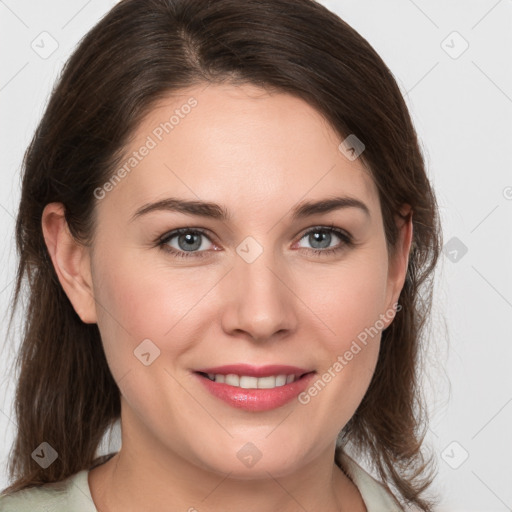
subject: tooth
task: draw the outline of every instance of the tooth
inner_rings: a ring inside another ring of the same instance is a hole
[[[239,385],[241,388],[248,389],[254,389],[258,388],[258,378],[249,376],[241,376]]]
[[[259,378],[251,376],[241,376],[234,374],[222,375],[224,374],[207,374],[212,381],[219,383],[224,383],[235,387],[239,387],[245,389],[270,389],[283,386],[291,383],[298,379],[294,375],[287,375],[281,374],[281,375],[261,377]]]
[[[240,379],[238,375],[233,374],[229,374],[225,376],[225,382],[226,384],[234,386],[239,387],[240,383]]]
[[[276,378],[276,387],[282,386],[286,384],[286,375],[278,375]]]
[[[276,383],[276,378],[273,376],[269,376],[267,377],[262,377],[258,379],[258,389],[267,389],[274,388]]]

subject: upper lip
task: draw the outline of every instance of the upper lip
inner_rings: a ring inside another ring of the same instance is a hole
[[[232,364],[230,365],[226,365],[195,370],[197,372],[209,374],[219,374],[226,375],[231,374],[256,377],[263,377],[279,375],[295,375],[296,377],[300,377],[305,374],[314,371],[294,366],[286,365],[273,365],[255,366],[247,364]]]

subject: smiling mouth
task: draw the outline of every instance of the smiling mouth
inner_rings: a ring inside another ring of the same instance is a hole
[[[306,367],[277,364],[269,364],[261,366],[244,363],[236,363],[217,366],[197,368],[192,370],[206,390],[212,395],[234,408],[251,412],[261,412],[273,410],[288,404],[309,386],[317,372]]]
[[[231,373],[227,374],[215,373],[209,373],[198,371],[197,373],[202,377],[219,384],[224,384],[243,389],[272,389],[284,386],[295,382],[314,372],[306,372],[298,375],[293,373],[288,374],[282,373],[262,377],[258,377],[247,375],[242,375]]]

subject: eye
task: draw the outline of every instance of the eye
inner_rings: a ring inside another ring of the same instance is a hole
[[[205,231],[198,228],[179,228],[165,235],[159,240],[158,244],[162,249],[172,253],[174,255],[180,257],[203,257],[209,248],[205,240],[208,240],[212,246],[213,245],[211,241],[206,235]]]
[[[163,236],[157,243],[159,247],[177,257],[206,257],[210,251],[215,246],[204,230],[197,228],[179,228]],[[338,252],[354,245],[353,239],[350,234],[334,227],[318,226],[312,228],[303,235],[299,242],[305,239],[313,246],[311,248],[298,246],[316,254],[320,254],[324,255]],[[332,242],[336,242],[338,239],[338,244],[331,246]]]
[[[307,249],[317,254],[331,254],[342,250],[353,245],[353,240],[351,235],[339,229],[333,227],[317,226],[312,228],[302,236],[300,240],[306,239],[311,245],[311,248],[305,247]],[[338,238],[338,243],[332,247],[331,243],[336,241]]]

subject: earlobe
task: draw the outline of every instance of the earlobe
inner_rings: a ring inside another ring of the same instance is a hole
[[[42,217],[42,226],[43,234],[48,251],[60,283],[78,315],[84,323],[97,323],[93,286],[92,285],[91,265],[89,249],[74,238],[69,230],[65,216],[65,209],[62,203],[49,203],[44,209]]]

